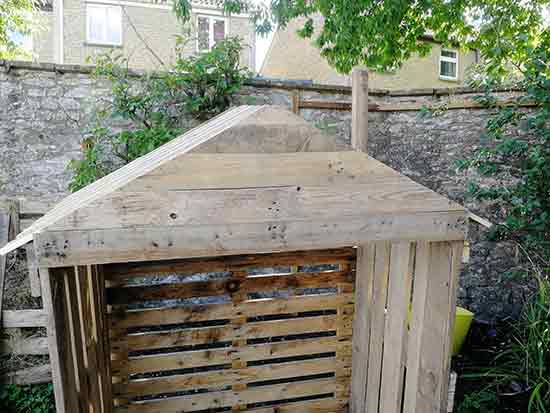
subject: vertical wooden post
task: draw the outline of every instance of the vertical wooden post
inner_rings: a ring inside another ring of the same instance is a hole
[[[78,402],[76,396],[74,374],[73,370],[74,366],[70,349],[67,345],[66,317],[64,305],[64,300],[63,279],[58,275],[50,273],[49,268],[40,268],[43,306],[48,315],[47,332],[49,353],[56,407],[57,413],[71,413],[79,411]]]
[[[351,142],[352,148],[357,151],[361,151],[367,153],[368,131],[368,73],[366,69],[354,68],[352,75],[352,133]]]
[[[355,311],[353,328],[352,351],[352,373],[350,407],[351,413],[364,413],[366,400],[368,369],[370,336],[371,330],[371,308],[373,300],[373,285],[375,253],[375,244],[371,243],[358,247],[357,252],[356,277],[355,288]]]

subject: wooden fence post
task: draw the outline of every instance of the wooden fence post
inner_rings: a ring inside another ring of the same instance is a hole
[[[368,73],[366,69],[354,68],[352,75],[352,131],[351,144],[354,150],[367,153],[368,129]]]

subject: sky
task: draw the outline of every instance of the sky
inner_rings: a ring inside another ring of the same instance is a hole
[[[256,71],[260,71],[261,67],[273,38],[274,31],[265,37],[261,35],[257,35],[256,42]],[[270,0],[253,0],[253,3],[258,4],[263,4],[270,5]]]

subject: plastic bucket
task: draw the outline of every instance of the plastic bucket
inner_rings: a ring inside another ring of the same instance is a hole
[[[468,332],[474,316],[474,314],[466,309],[457,306],[456,313],[453,334],[453,345],[452,352],[453,356],[457,355],[460,351]]]

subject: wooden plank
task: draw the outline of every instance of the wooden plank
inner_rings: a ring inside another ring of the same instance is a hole
[[[348,220],[340,218],[294,222],[277,221],[271,224],[208,225],[177,227],[139,227],[110,230],[75,231],[47,231],[35,235],[39,262],[50,267],[135,261],[172,259],[207,256],[220,256],[229,254],[264,253],[279,251],[347,247],[351,245],[361,245],[370,241],[394,239],[415,240],[464,240],[466,225],[464,212],[458,211],[453,213],[391,214],[379,215]],[[64,249],[66,243],[70,248]]]
[[[48,324],[48,315],[47,311],[40,309],[42,310],[6,310],[2,311],[2,328],[14,328],[37,327],[46,327]]]
[[[375,245],[371,243],[359,247],[357,257],[356,281],[355,294],[356,298],[355,303],[355,313],[353,328],[353,372],[351,388],[350,407],[352,413],[363,413],[365,409],[367,386],[369,352],[371,328],[371,310],[373,303],[373,287],[375,255]]]
[[[70,346],[73,365],[74,367],[72,372],[75,390],[77,392],[80,411],[85,412],[88,407],[88,400],[90,396],[88,392],[88,386],[85,363],[84,362],[84,349],[82,337],[83,320],[81,320],[77,295],[76,276],[77,278],[76,268],[69,268],[62,273],[64,278],[65,308],[67,316],[67,330],[65,333],[68,339]]]
[[[368,131],[368,111],[369,107],[368,98],[368,71],[360,68],[354,68],[352,74],[352,129],[351,144],[353,149],[360,152],[367,153]]]
[[[378,412],[380,396],[380,389],[382,370],[383,350],[384,346],[383,341],[383,333],[385,330],[385,315],[388,290],[388,280],[390,268],[391,243],[387,242],[379,242],[375,244],[375,259],[373,281],[373,289],[371,307],[371,331],[369,347],[369,353],[367,377],[366,411],[371,412]]]
[[[230,277],[220,280],[188,282],[172,284],[162,284],[151,286],[143,286],[112,288],[108,289],[107,299],[109,304],[124,304],[141,302],[145,301],[214,296],[226,294],[261,292],[269,292],[290,289],[317,288],[327,288],[339,283],[352,283],[354,279],[353,272],[331,271],[316,273],[312,272],[272,275],[261,275],[244,278]]]
[[[461,256],[460,243],[452,243],[440,242],[436,243],[418,242],[417,251],[413,303],[413,316],[410,328],[408,352],[408,366],[405,386],[404,413],[423,412],[439,412],[446,408],[449,360],[450,356],[450,331],[454,316],[456,282]]]
[[[12,337],[14,338],[0,340],[0,353],[6,354],[23,355],[48,355],[48,341],[47,337]]]
[[[131,192],[113,192],[49,226],[51,231],[68,230],[104,229],[137,226],[152,226],[223,225],[288,222],[306,222],[312,217],[343,220],[382,214],[401,214],[431,212],[464,211],[462,207],[433,191],[403,176],[394,176],[363,184],[327,186],[309,186],[299,185],[222,189],[167,191],[162,190]]]
[[[13,372],[4,373],[0,377],[0,384],[30,385],[33,384],[48,383],[52,381],[51,369],[49,364],[45,364],[47,365],[38,366],[20,370]]]
[[[318,186],[368,183],[399,175],[396,171],[366,154],[349,151],[350,152],[314,153],[309,152],[272,154],[187,154],[184,162],[170,162],[139,178],[119,190],[125,192],[138,192],[162,189],[167,190],[220,189],[301,185],[306,186]]]
[[[346,399],[327,398],[319,401],[312,401],[278,404],[272,407],[266,407],[246,410],[246,412],[255,413],[298,413],[296,412],[305,413],[348,413],[348,400]]]
[[[230,319],[244,316],[253,317],[277,314],[287,314],[310,311],[333,309],[339,306],[352,306],[354,302],[354,295],[350,293],[338,295],[322,295],[300,296],[284,298],[274,298],[250,300],[239,303],[199,305],[180,307],[138,310],[127,311],[122,319],[116,320],[119,328],[154,326],[221,319]]]
[[[407,320],[411,296],[412,275],[411,270],[411,244],[407,242],[397,242],[392,244],[391,251],[390,266],[388,286],[388,299],[384,333],[384,343],[382,365],[382,372],[380,388],[380,412],[397,412],[401,410],[403,385],[406,360],[405,360],[407,337]]]
[[[163,261],[159,262],[152,261],[148,262],[122,263],[117,263],[104,266],[105,275],[107,279],[114,280],[118,283],[124,283],[127,279],[137,276],[143,277],[148,276],[156,276],[160,273],[185,273],[189,274],[236,270],[245,270],[254,268],[280,266],[303,265],[338,264],[355,260],[356,253],[354,248],[341,248],[336,249],[305,251],[298,251],[250,255],[230,255],[226,256],[195,259]]]
[[[142,333],[128,336],[127,340],[130,351],[136,351],[156,348],[184,346],[229,341],[239,339],[247,339],[273,337],[329,331],[335,331],[338,324],[338,316],[322,316],[293,319],[248,323],[239,328],[229,325],[221,327],[208,327],[193,329],[177,330],[155,333]],[[344,330],[351,336],[351,317],[348,317]]]
[[[47,268],[40,268],[43,305],[46,313],[53,315],[48,318],[47,330],[49,354],[53,380],[56,409],[57,413],[72,413],[73,405],[69,400],[70,387],[65,385],[68,381],[68,375],[65,362],[66,363],[63,334],[64,327],[64,320],[62,308],[59,304],[60,297],[62,296],[59,282],[52,275]]]
[[[249,383],[280,379],[289,379],[320,374],[329,374],[341,369],[349,373],[351,369],[351,359],[346,363],[339,362],[334,358],[323,358],[309,360],[256,366],[233,370],[229,369],[213,371],[199,372],[147,379],[131,380],[127,385],[121,386],[125,389],[124,397],[134,397],[176,392],[180,391],[228,385],[236,383]]]
[[[334,337],[297,340],[281,342],[250,345],[238,350],[237,356],[236,349],[231,347],[219,349],[212,349],[147,356],[132,357],[128,362],[128,374],[138,374],[174,370],[174,368],[192,368],[223,364],[232,359],[234,355],[243,361],[250,361],[267,360],[286,357],[291,357],[340,351],[343,354],[351,354],[351,344],[348,340],[344,340]],[[121,361],[116,359],[116,354],[112,363],[114,369],[120,366]]]
[[[30,242],[25,248],[28,268],[31,293],[32,297],[41,297],[41,292],[40,281],[37,262],[34,249],[34,245]]]
[[[128,412],[132,413],[159,412],[168,413],[186,411],[192,411],[223,407],[229,407],[235,405],[245,405],[249,403],[255,403],[276,400],[281,400],[299,397],[335,392],[339,386],[335,379],[322,379],[303,382],[290,383],[259,387],[237,392],[229,391],[224,391],[200,394],[156,401],[137,403],[128,405]]]
[[[0,246],[2,246],[9,241],[10,227],[11,215],[6,211],[0,209]],[[6,255],[0,255],[0,311],[2,310],[3,306],[3,298],[5,282],[6,270]],[[2,314],[0,312],[0,317],[1,319]]]
[[[88,395],[91,395],[88,400],[88,407],[91,413],[100,412],[99,398],[97,396],[99,393],[99,381],[97,373],[97,356],[96,345],[94,341],[94,336],[91,309],[90,284],[88,278],[88,268],[84,266],[76,267],[76,272],[75,281],[77,293],[77,299],[80,319],[84,321],[81,328],[83,346],[82,348],[87,386]]]

